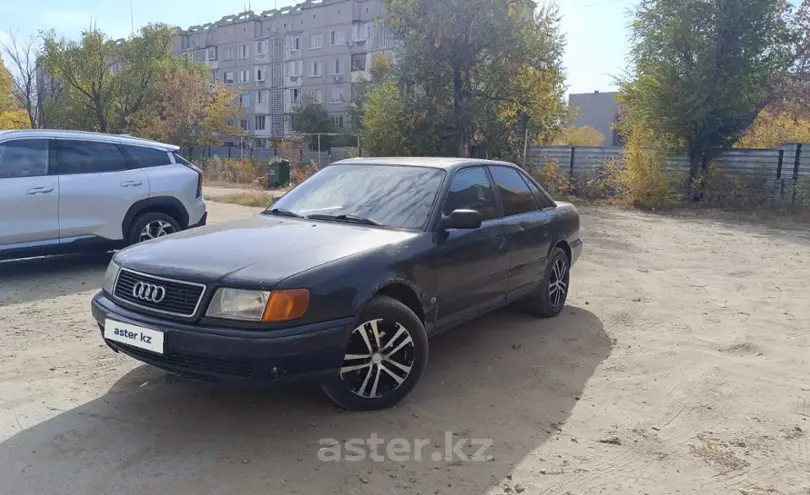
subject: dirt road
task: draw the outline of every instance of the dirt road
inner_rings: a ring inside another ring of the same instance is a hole
[[[401,407],[380,413],[347,413],[334,409],[314,386],[296,385],[261,391],[228,389],[178,380],[112,352],[102,343],[88,304],[100,284],[107,258],[72,257],[0,263],[0,492],[4,494],[386,494],[593,494],[597,493],[810,494],[810,341],[810,233],[708,219],[659,216],[606,209],[582,208],[585,255],[574,269],[569,307],[558,319],[537,321],[516,310],[503,310],[432,340],[430,362],[419,386]],[[317,454],[335,446],[320,440],[368,439],[373,433],[382,439],[428,440],[423,460],[322,462]],[[445,461],[448,431],[453,439],[493,439],[481,462]],[[253,210],[211,203],[212,222],[249,215]]]

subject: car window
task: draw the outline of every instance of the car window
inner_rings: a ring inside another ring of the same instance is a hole
[[[16,140],[0,144],[0,179],[5,178],[17,178],[43,176],[48,174],[48,144],[47,140],[40,139],[38,140]]]
[[[541,209],[550,208],[555,207],[554,203],[550,200],[548,195],[541,190],[534,182],[528,179],[524,175],[524,180],[528,185]]]
[[[440,169],[423,167],[364,164],[329,165],[288,193],[273,205],[273,209],[284,210],[303,216],[317,215],[335,218],[349,216],[366,218],[387,227],[410,229],[422,229],[427,223],[446,173]]]
[[[116,144],[88,141],[66,140],[58,140],[58,159],[60,167],[60,174],[83,174],[121,171],[127,169],[127,160]]]
[[[519,172],[509,167],[497,166],[491,166],[490,169],[502,200],[505,217],[517,215],[537,210],[537,205],[535,202],[533,194]]]
[[[452,211],[460,209],[475,210],[481,213],[484,221],[497,218],[498,214],[490,181],[484,167],[474,167],[461,170],[456,173],[451,184],[443,209],[444,215],[449,215]]]
[[[168,153],[158,149],[146,147],[122,145],[120,147],[128,158],[131,160],[131,168],[143,168],[167,165],[171,163]]]

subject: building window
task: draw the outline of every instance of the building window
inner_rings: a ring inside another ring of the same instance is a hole
[[[323,35],[324,34],[320,33],[318,34],[314,34],[310,35],[310,49],[318,49],[323,47]]]
[[[207,50],[207,57],[208,61],[215,61],[217,58],[217,48],[215,47],[209,47]]]
[[[120,62],[113,64],[110,68],[110,72],[113,74],[120,74],[122,71]]]
[[[250,98],[248,93],[245,93],[240,95],[240,105],[243,107],[248,107],[250,104]]]
[[[266,95],[264,91],[258,91],[257,94],[257,104],[261,104],[266,103]]]
[[[291,61],[290,64],[290,76],[301,76],[302,68],[302,61],[298,60],[299,61]]]
[[[336,58],[332,66],[332,75],[340,75],[344,73],[344,67],[340,58]]]
[[[226,47],[225,49],[224,56],[224,60],[227,61],[233,60],[233,47]]]
[[[353,41],[364,41],[368,38],[366,36],[369,24],[367,23],[359,23],[353,25]]]
[[[249,57],[249,46],[247,45],[241,45],[240,44],[238,54],[239,52],[239,58],[241,59],[245,59]]]
[[[225,72],[224,75],[224,83],[226,84],[230,84],[234,83],[234,72]]]
[[[335,87],[331,88],[330,103],[344,103],[344,87]]]
[[[292,90],[291,88],[291,97],[292,105],[300,105],[301,103],[301,89],[297,88],[293,88]]]
[[[247,83],[250,81],[249,74],[249,70],[242,70],[240,71],[240,75],[239,82],[242,83]]]
[[[341,30],[331,31],[331,39],[330,37],[331,46],[338,46],[346,44],[345,35],[345,31]]]
[[[344,127],[344,117],[342,116],[332,116],[331,119],[334,127],[338,129],[343,129]]]
[[[265,67],[257,67],[256,70],[256,81],[260,81],[260,82],[265,80]]]
[[[311,63],[310,68],[309,77],[313,77],[313,78],[322,76],[322,69],[321,62],[316,61]]]
[[[240,127],[244,130],[246,131],[249,130],[249,124],[247,119],[244,119],[240,120]]]
[[[380,38],[379,39],[380,47],[388,47],[390,42],[388,33],[385,24],[381,23],[379,27],[379,34]]]
[[[255,119],[255,130],[259,131],[263,131],[266,130],[266,116],[256,116]]]
[[[301,40],[300,36],[296,36],[292,38],[291,42],[292,50],[300,50],[301,48]]]
[[[254,141],[254,148],[265,148],[266,146],[266,139],[260,138],[254,138],[253,143]]]
[[[307,95],[310,102],[318,104],[322,104],[322,90],[318,89],[316,90],[310,90]]]
[[[353,54],[351,64],[352,62],[352,71],[366,71],[366,54]]]
[[[263,54],[264,52],[264,42],[262,41],[258,41],[256,45],[256,53],[259,54]]]

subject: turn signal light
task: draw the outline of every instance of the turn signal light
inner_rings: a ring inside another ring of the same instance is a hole
[[[270,297],[262,317],[262,322],[283,322],[297,319],[304,315],[308,308],[310,299],[310,292],[306,289],[293,289],[291,290],[275,290],[271,292]]]

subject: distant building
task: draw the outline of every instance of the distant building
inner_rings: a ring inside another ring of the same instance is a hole
[[[605,136],[604,146],[620,146],[620,140],[619,134],[614,128],[618,118],[619,104],[617,100],[619,92],[612,92],[602,93],[598,91],[593,93],[573,94],[569,95],[569,106],[578,109],[578,117],[572,124],[577,127],[588,126],[594,128]]]

